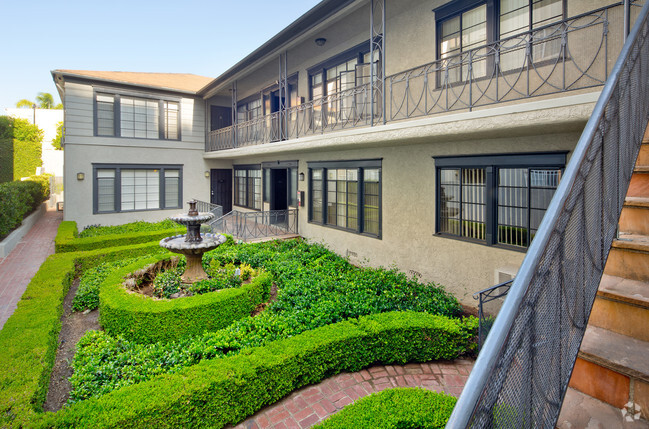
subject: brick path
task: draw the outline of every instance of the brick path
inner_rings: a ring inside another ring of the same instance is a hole
[[[308,386],[296,391],[277,403],[267,407],[235,427],[235,429],[259,429],[270,428],[274,429],[307,428],[323,420],[359,398],[391,387],[420,387],[430,390],[450,394],[457,397],[461,392],[473,366],[473,360],[458,359],[450,362],[442,361],[417,364],[377,366],[354,373],[343,373],[327,379],[316,385]]]
[[[59,225],[62,219],[62,213],[48,208],[47,212],[41,217],[7,257],[0,259],[0,330],[15,309],[28,284],[31,279],[48,256],[54,253],[54,240]]]

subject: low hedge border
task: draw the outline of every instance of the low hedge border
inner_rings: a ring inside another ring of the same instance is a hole
[[[47,413],[38,427],[170,427],[221,427],[239,422],[265,406],[274,403],[297,388],[317,382],[343,371],[356,371],[375,363],[394,364],[456,358],[470,348],[477,328],[475,319],[461,320],[415,312],[391,312],[348,320],[308,331],[291,338],[274,342],[263,347],[248,349],[233,357],[204,361],[183,371],[119,389],[99,398],[86,400],[63,409],[55,414]]]
[[[142,343],[164,342],[225,328],[233,322],[251,314],[257,305],[268,300],[272,283],[271,274],[262,272],[250,283],[234,288],[198,295],[170,300],[156,300],[140,294],[127,291],[123,285],[123,280],[127,274],[163,260],[169,260],[173,256],[166,256],[142,260],[111,273],[102,284],[99,297],[100,303],[101,325],[112,336],[121,335],[127,339]]]
[[[12,316],[9,318],[0,332],[0,427],[19,427],[28,426],[42,408],[47,392],[52,368],[58,344],[58,337],[61,327],[62,304],[78,268],[82,269],[91,267],[107,261],[138,256],[158,250],[158,243],[149,243],[139,245],[97,250],[92,252],[57,254],[48,257],[28,285]]]
[[[108,247],[123,246],[125,242],[130,245],[151,242],[167,237],[176,235],[180,233],[185,233],[183,227],[153,231],[145,231],[132,233],[82,238],[77,237],[78,232],[76,222],[68,221],[62,222],[55,239],[55,249],[57,253],[87,251],[106,248]]]
[[[342,410],[313,428],[320,429],[376,428],[393,429],[415,428],[420,429],[444,429],[457,401],[455,397],[441,393],[429,391],[419,388],[394,388],[375,393],[360,399],[356,402],[347,406]]]

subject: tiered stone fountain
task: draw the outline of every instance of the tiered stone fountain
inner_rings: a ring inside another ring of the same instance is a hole
[[[176,223],[187,226],[187,234],[179,235],[162,239],[159,244],[163,247],[175,253],[184,254],[187,261],[185,272],[181,277],[182,283],[191,283],[208,278],[202,266],[202,256],[204,253],[214,249],[226,241],[226,237],[220,234],[200,233],[200,226],[214,217],[213,213],[199,213],[196,209],[197,201],[189,201],[188,203],[190,208],[188,213],[170,217]]]

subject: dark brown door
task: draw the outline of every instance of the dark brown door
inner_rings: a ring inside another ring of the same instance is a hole
[[[232,125],[232,109],[228,107],[216,106],[210,106],[210,127],[211,131],[217,130],[223,128],[228,127]]]
[[[211,203],[219,205],[223,207],[223,214],[226,214],[232,211],[232,169],[211,169]]]

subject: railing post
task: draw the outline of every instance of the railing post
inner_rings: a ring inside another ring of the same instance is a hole
[[[624,15],[623,26],[624,24],[623,33],[623,41],[626,42],[628,36],[630,31],[630,4],[631,0],[624,0]]]
[[[231,98],[232,124],[232,137],[231,135],[233,149],[237,147],[237,84],[236,80],[232,82]]]

